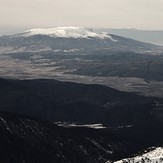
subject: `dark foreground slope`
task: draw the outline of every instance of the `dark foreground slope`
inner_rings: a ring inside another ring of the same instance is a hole
[[[150,124],[163,121],[163,100],[158,98],[150,97],[145,97],[130,93],[123,92],[110,88],[98,85],[92,85],[80,84],[68,82],[63,82],[52,80],[14,80],[0,79],[0,110],[3,111],[13,112],[28,115],[46,120],[57,121],[85,123],[101,123],[107,126],[121,126],[141,124]]]
[[[3,163],[61,163],[103,163],[109,160],[117,160],[122,158],[131,156],[132,154],[144,149],[152,144],[146,142],[140,141],[134,139],[123,137],[111,132],[107,129],[100,129],[100,130],[85,128],[67,128],[59,127],[54,124],[50,122],[42,121],[35,120],[28,117],[24,117],[19,115],[8,113],[2,113],[1,111],[0,116],[0,162]]]

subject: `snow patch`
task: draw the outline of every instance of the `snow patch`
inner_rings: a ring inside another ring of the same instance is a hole
[[[105,127],[101,124],[82,124],[84,125],[80,124],[71,123],[63,122],[55,122],[55,124],[59,125],[57,126],[65,127],[69,127],[67,128],[72,127],[83,127],[96,129],[100,129],[107,128]]]
[[[113,162],[116,163],[163,163],[163,147],[160,147],[156,148],[152,150],[151,151],[146,153],[139,156],[135,156],[137,157],[123,159],[119,161]],[[108,163],[107,161],[106,163]]]

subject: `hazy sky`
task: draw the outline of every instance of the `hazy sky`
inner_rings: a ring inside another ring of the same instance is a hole
[[[0,0],[0,34],[5,33],[10,33],[19,31],[31,28],[44,28],[62,26],[82,26],[93,27],[116,28],[127,28],[150,29],[163,29],[163,0]]]

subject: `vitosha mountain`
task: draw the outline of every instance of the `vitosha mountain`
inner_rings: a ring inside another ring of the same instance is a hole
[[[106,48],[111,50],[112,51],[120,51],[118,50],[125,51],[136,51],[138,52],[147,51],[152,53],[154,51],[159,50],[159,47],[151,44],[144,43],[130,39],[113,35],[106,33],[102,33],[94,32],[93,29],[86,28],[82,27],[57,27],[59,28],[43,29],[34,29],[28,30],[22,33],[13,35],[11,36],[6,36],[0,37],[0,45],[1,53],[6,53],[7,49],[11,52],[15,51],[16,52],[24,52],[37,51],[44,50],[42,51],[65,50],[78,49],[78,50],[82,49],[89,50],[101,48],[100,49]]]

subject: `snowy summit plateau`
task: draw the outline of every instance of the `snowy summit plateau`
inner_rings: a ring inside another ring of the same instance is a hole
[[[30,36],[39,35],[47,35],[52,37],[56,37],[73,38],[86,38],[93,37],[103,39],[107,38],[111,38],[111,36],[104,32],[98,33],[94,32],[92,29],[84,27],[56,27],[58,28],[54,28],[44,29],[40,28],[28,30],[21,34],[21,36],[26,36],[26,37]]]

